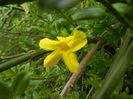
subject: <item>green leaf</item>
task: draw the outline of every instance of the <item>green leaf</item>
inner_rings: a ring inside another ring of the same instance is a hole
[[[119,12],[123,14],[127,12],[127,10],[126,10],[128,6],[126,5],[128,4],[122,3],[115,3],[111,5]]]
[[[30,74],[26,73],[28,72],[23,71],[19,73],[18,73],[15,78],[11,86],[12,89],[15,95],[18,96],[22,95],[29,84],[30,80]]]
[[[71,17],[75,20],[77,20],[88,19],[99,18],[104,16],[105,14],[105,10],[101,8],[95,7],[92,7],[88,8],[84,8],[77,10],[73,16]]]
[[[13,99],[13,94],[11,90],[8,85],[7,86],[4,82],[0,81],[0,99]]]
[[[41,8],[46,9],[61,9],[71,7],[80,0],[39,0],[39,2],[38,2]]]
[[[76,3],[78,3],[76,2],[80,0],[60,0],[58,3],[57,7],[60,9],[65,8],[71,7]]]
[[[63,97],[62,97],[57,93],[53,93],[51,97],[53,99],[63,99]]]

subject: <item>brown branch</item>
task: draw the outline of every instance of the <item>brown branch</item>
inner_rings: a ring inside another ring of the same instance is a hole
[[[92,87],[89,91],[85,99],[89,99],[89,97],[91,94],[94,88]]]
[[[77,72],[72,75],[67,83],[60,94],[62,96],[66,96],[69,90],[70,91],[71,90],[81,76],[85,71],[87,65],[90,61],[98,49],[102,46],[103,41],[101,38],[89,52],[88,50],[88,52],[85,56],[80,63],[80,65],[78,71],[79,72]]]

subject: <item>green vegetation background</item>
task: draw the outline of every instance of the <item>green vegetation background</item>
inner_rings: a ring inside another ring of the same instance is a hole
[[[93,90],[88,98],[90,99],[101,85],[102,81],[104,78],[120,46],[124,36],[125,32],[125,26],[119,22],[119,21],[115,16],[111,14],[107,8],[100,3],[94,0],[82,0],[73,6],[67,9],[63,9],[62,12],[55,10],[51,10],[43,9],[39,8],[36,2],[25,3],[24,6],[20,5],[7,5],[3,7],[0,7],[0,64],[1,64],[10,60],[14,58],[8,56],[10,56],[27,54],[36,50],[40,49],[38,44],[40,40],[45,37],[49,38],[54,39],[58,36],[69,36],[74,28],[79,29],[84,31],[88,37],[88,44],[84,48],[77,52],[78,57],[79,61],[83,58],[86,53],[92,48],[95,43],[95,39],[101,37],[105,39],[104,45],[102,47],[99,51],[98,50],[89,64],[88,64],[85,72],[77,83],[74,88],[67,97],[69,99],[85,99],[85,98],[89,91],[93,88]],[[26,88],[15,97],[17,99],[62,99],[59,94],[65,85],[69,78],[70,78],[71,74],[61,60],[56,66],[48,68],[43,68],[43,61],[45,57],[48,53],[34,57],[30,58],[29,60],[22,63],[10,69],[0,73],[0,79],[6,88],[12,86],[15,79],[17,79],[16,84],[20,83],[19,80],[27,79],[25,78],[18,79],[16,76],[21,77],[20,74],[22,71],[26,71],[31,75],[30,79],[30,83],[27,82]],[[111,94],[110,99],[133,99],[133,80],[132,78],[133,68],[131,63],[129,68],[122,80],[120,81],[118,86],[115,91]],[[106,11],[106,15],[99,18],[95,18],[94,14],[95,9],[89,12],[90,16],[80,16],[80,14],[76,14],[74,13],[82,8],[88,8],[93,6],[101,8]],[[70,22],[65,16],[70,17],[77,26],[73,26]],[[125,13],[118,4],[116,7],[121,14]],[[14,89],[17,91],[24,87],[20,85],[20,89]],[[10,91],[11,93],[13,94],[16,92]],[[4,91],[0,88],[0,92]],[[83,21],[82,18],[86,18]],[[5,89],[6,92],[2,95],[7,94]],[[9,99],[8,97],[4,99]]]

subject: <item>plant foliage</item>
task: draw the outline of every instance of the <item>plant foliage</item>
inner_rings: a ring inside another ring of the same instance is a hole
[[[0,99],[86,99],[133,99],[133,77],[133,21],[133,9],[133,0],[66,0],[2,0],[0,2]],[[44,38],[49,38],[55,40],[57,36],[66,37],[70,36],[73,30],[79,30],[84,32],[87,36],[88,44],[84,47],[76,52],[79,63],[83,59],[87,52],[91,50],[99,39],[103,39],[103,43],[100,49],[98,49],[91,60],[87,65],[85,71],[74,86],[72,86],[72,90],[68,92],[66,97],[60,96],[61,91],[68,81],[72,74],[61,60],[55,65],[48,68],[44,68],[43,65],[44,58],[52,52],[40,50],[39,45],[40,40]]]

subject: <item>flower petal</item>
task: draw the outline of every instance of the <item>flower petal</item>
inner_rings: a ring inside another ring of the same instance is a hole
[[[72,51],[76,51],[80,49],[87,44],[87,38],[85,33],[81,31],[77,30],[75,30],[74,33],[73,37],[74,36],[72,40],[70,41],[69,45],[72,49]]]
[[[70,71],[73,72],[77,72],[79,65],[76,54],[72,53],[73,52],[69,52],[67,53],[63,53],[63,58],[64,62],[67,66]]]
[[[69,42],[73,39],[73,36],[66,37],[62,37],[58,36],[57,39],[60,41],[64,41],[68,43]]]
[[[56,49],[56,48],[58,41],[51,40],[47,38],[43,38],[45,39],[40,40],[39,44],[40,48],[44,49],[45,50],[49,50],[47,51],[52,50]]]
[[[44,59],[44,67],[49,67],[54,65],[57,64],[60,59],[61,59],[62,55],[58,50],[56,50],[54,51]]]

